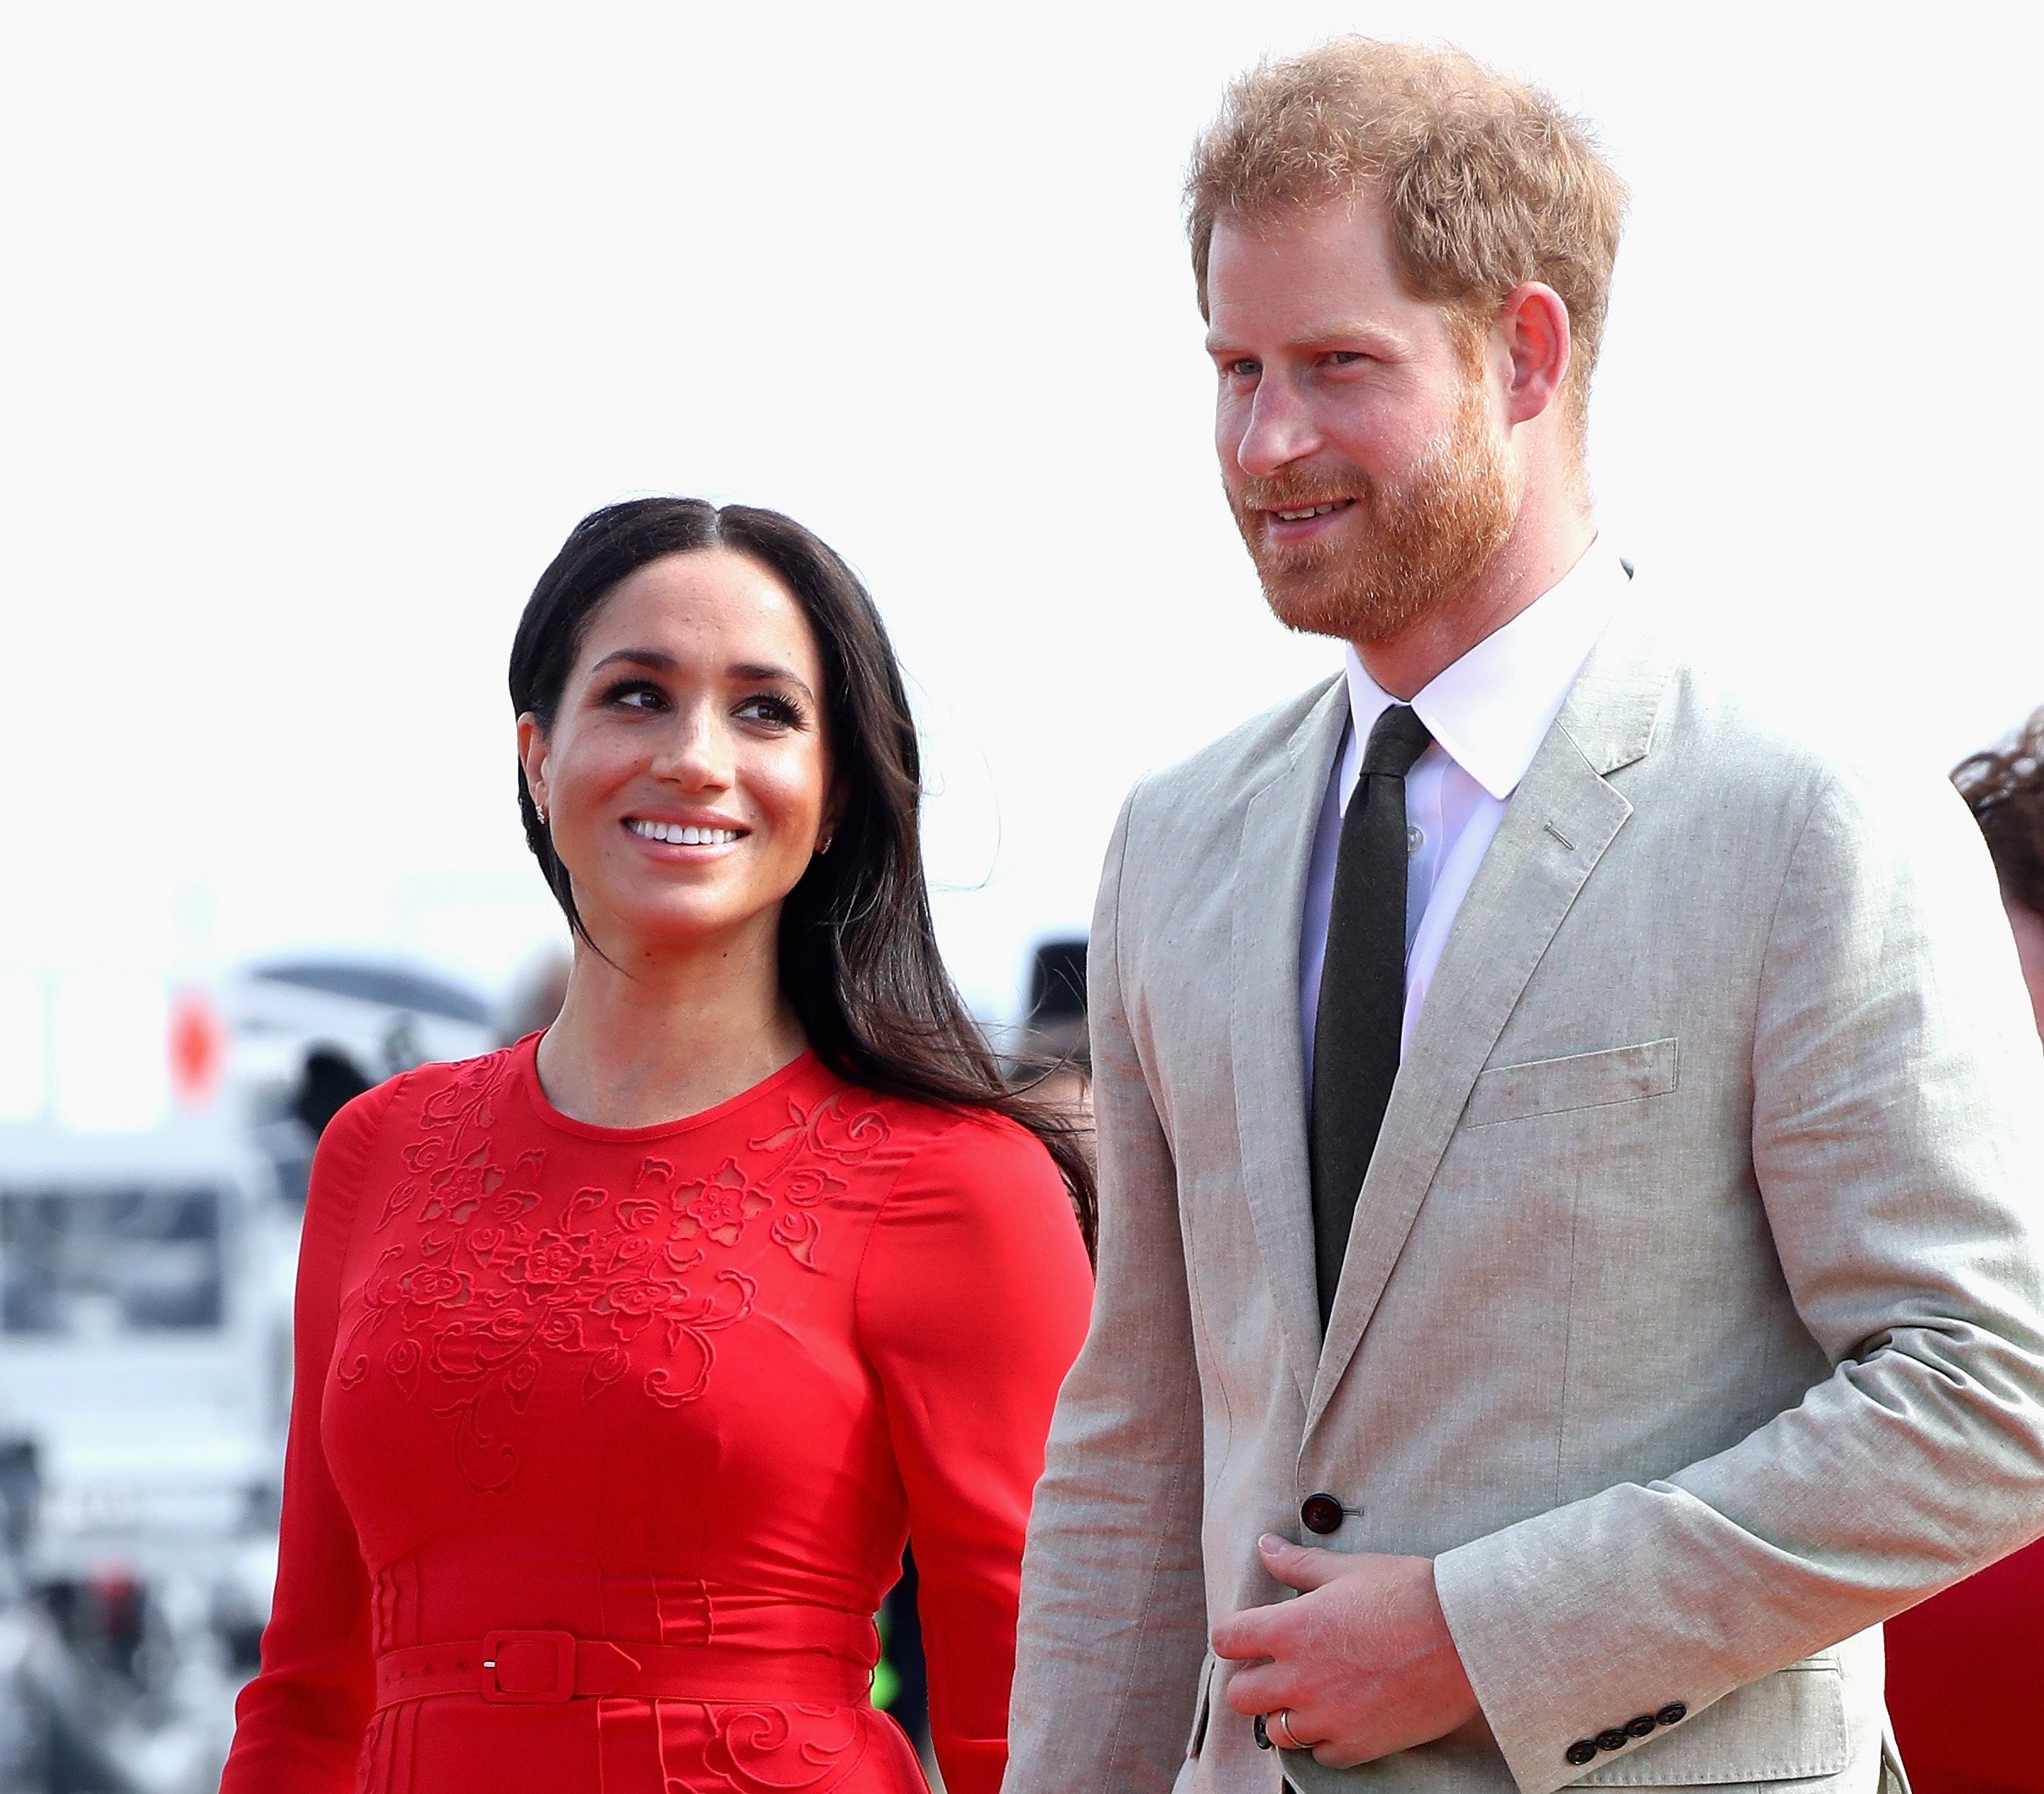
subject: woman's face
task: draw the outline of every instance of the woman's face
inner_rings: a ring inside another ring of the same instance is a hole
[[[776,576],[757,561],[724,549],[708,549],[662,556],[625,577],[593,613],[549,731],[528,715],[519,719],[520,750],[530,789],[547,815],[555,850],[570,874],[576,905],[594,941],[613,957],[659,955],[777,926],[780,905],[829,834],[832,775],[821,703],[823,670],[817,643],[802,609]]]

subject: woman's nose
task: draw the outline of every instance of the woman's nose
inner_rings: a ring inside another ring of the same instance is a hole
[[[660,776],[673,779],[691,790],[716,789],[730,785],[732,774],[732,759],[728,738],[707,708],[678,714],[675,726],[653,769]]]

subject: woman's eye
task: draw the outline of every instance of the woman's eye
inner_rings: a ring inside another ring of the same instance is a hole
[[[641,681],[626,681],[610,688],[604,695],[605,703],[629,709],[650,712],[664,707],[665,701],[664,694],[657,686]]]
[[[743,718],[783,728],[792,728],[799,725],[802,717],[796,707],[787,699],[774,694],[757,694],[743,701],[736,713]]]

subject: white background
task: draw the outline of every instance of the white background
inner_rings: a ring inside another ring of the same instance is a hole
[[[1343,29],[1449,37],[1546,85],[1595,120],[1635,195],[1595,413],[1593,458],[1607,534],[1768,674],[1812,692],[1849,729],[1942,768],[2044,702],[2044,633],[2032,542],[2040,456],[2029,381],[2039,278],[2035,8],[1244,4],[1160,6],[11,7],[0,41],[0,668],[8,749],[0,798],[0,962],[188,966],[290,944],[394,945],[499,986],[559,929],[516,828],[504,660],[523,595],[577,516],[620,495],[669,490],[780,506],[819,530],[868,577],[915,684],[929,751],[929,857],[954,970],[983,1014],[1010,1013],[1030,940],[1085,920],[1103,843],[1126,785],[1336,663],[1270,621],[1220,498],[1176,189],[1189,142],[1239,65]]]

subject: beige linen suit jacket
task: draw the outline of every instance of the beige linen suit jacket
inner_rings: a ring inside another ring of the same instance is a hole
[[[1090,960],[1103,1217],[1097,1312],[1058,1407],[1028,1543],[1006,1794],[1275,1793],[1281,1774],[1303,1791],[1729,1786],[1862,1794],[1884,1773],[1881,1619],[2044,1531],[2044,1289],[2039,1285],[2044,1069],[1981,841],[1948,788],[1859,774],[1757,714],[1661,636],[1634,597],[1596,647],[1517,793],[1459,913],[1413,1033],[1357,1211],[1325,1340],[1316,1314],[1297,972],[1302,895],[1314,821],[1347,718],[1338,681],[1265,715],[1131,793],[1108,853]],[[1353,1770],[1256,1750],[1205,1643],[1211,1619],[1285,1597],[1257,1558],[1264,1530],[1342,1551],[1430,1554],[1446,1615],[1489,1725]],[[1689,1716],[1578,1767],[1570,1744],[1679,1701]],[[1302,1530],[1302,1500],[1328,1491],[1345,1516],[1325,1540]]]

